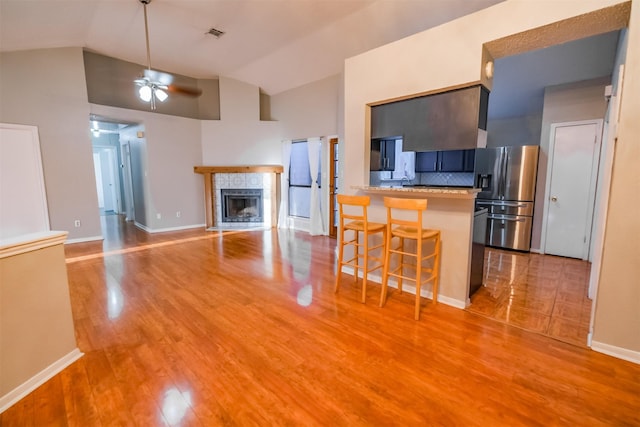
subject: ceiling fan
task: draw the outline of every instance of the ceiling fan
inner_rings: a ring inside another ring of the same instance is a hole
[[[168,93],[176,93],[194,97],[202,95],[202,89],[180,86],[173,83],[173,76],[167,73],[151,69],[148,25],[147,12],[147,5],[153,0],[138,0],[143,3],[147,60],[147,69],[144,70],[143,76],[133,81],[139,88],[138,92],[140,99],[145,102],[149,102],[152,110],[156,110],[156,101],[164,102],[168,97]]]

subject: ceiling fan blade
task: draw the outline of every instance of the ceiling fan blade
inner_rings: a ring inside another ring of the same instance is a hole
[[[149,69],[144,69],[144,75],[149,81],[164,85],[170,85],[173,81],[173,76],[170,74],[155,70]]]
[[[195,97],[202,95],[202,90],[198,88],[175,85],[168,84],[167,87],[167,91],[170,93],[182,94],[183,95]]]

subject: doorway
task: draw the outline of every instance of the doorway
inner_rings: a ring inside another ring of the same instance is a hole
[[[94,166],[99,209],[102,218],[109,215],[123,215],[126,221],[135,221],[135,211],[134,207],[135,197],[133,178],[137,172],[132,169],[141,166],[141,162],[132,162],[131,140],[140,141],[138,134],[144,135],[144,128],[138,124],[90,115],[90,124],[92,139]]]
[[[116,147],[110,146],[101,146],[93,145],[93,153],[94,167],[96,182],[96,187],[98,198],[98,205],[101,215],[109,215],[121,213],[122,199],[121,188],[118,170],[118,157]]]
[[[545,203],[543,221],[543,241],[541,246],[543,253],[585,260],[589,260],[592,227],[602,129],[602,119],[576,122],[558,123],[552,125],[549,149],[549,167],[547,177],[547,187],[545,193],[548,198]]]
[[[331,138],[329,141],[329,208],[329,236],[333,238],[337,238],[337,217],[338,213],[337,202],[339,171],[339,166],[338,161],[339,157],[338,144],[338,138]]]

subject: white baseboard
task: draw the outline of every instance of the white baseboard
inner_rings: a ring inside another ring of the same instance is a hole
[[[543,254],[542,250],[539,248],[530,248],[530,253]]]
[[[0,398],[0,413],[2,413],[38,387],[60,372],[72,363],[84,355],[78,348],[76,348],[41,371],[20,385]]]
[[[591,341],[591,346],[592,350],[615,357],[624,360],[628,361],[633,363],[640,364],[640,352],[627,349],[595,341]]]
[[[438,298],[438,302],[450,306],[461,309],[465,309],[467,306],[467,302],[458,300],[447,296],[439,295]],[[378,272],[369,274],[368,281],[375,282],[381,284],[382,282],[382,276]],[[403,290],[415,295],[416,291],[415,285],[403,284]],[[421,289],[421,297],[432,299],[433,293],[429,290]],[[350,275],[354,275],[354,268],[346,266],[342,268],[342,272]],[[388,285],[391,288],[397,289],[397,283],[394,278],[390,278]],[[363,274],[360,269],[358,276],[362,279]]]
[[[65,241],[65,244],[81,243],[95,241],[101,241],[105,238],[101,235],[97,236],[87,237],[83,238],[69,239]]]
[[[205,228],[205,224],[198,224],[182,226],[157,229],[153,229],[146,226],[137,222],[134,222],[135,226],[151,234],[156,233],[175,231],[197,228]]]

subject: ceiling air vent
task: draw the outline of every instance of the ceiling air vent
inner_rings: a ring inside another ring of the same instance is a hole
[[[211,28],[204,34],[209,34],[214,36],[217,38],[221,37],[226,32],[217,29],[215,28]]]

